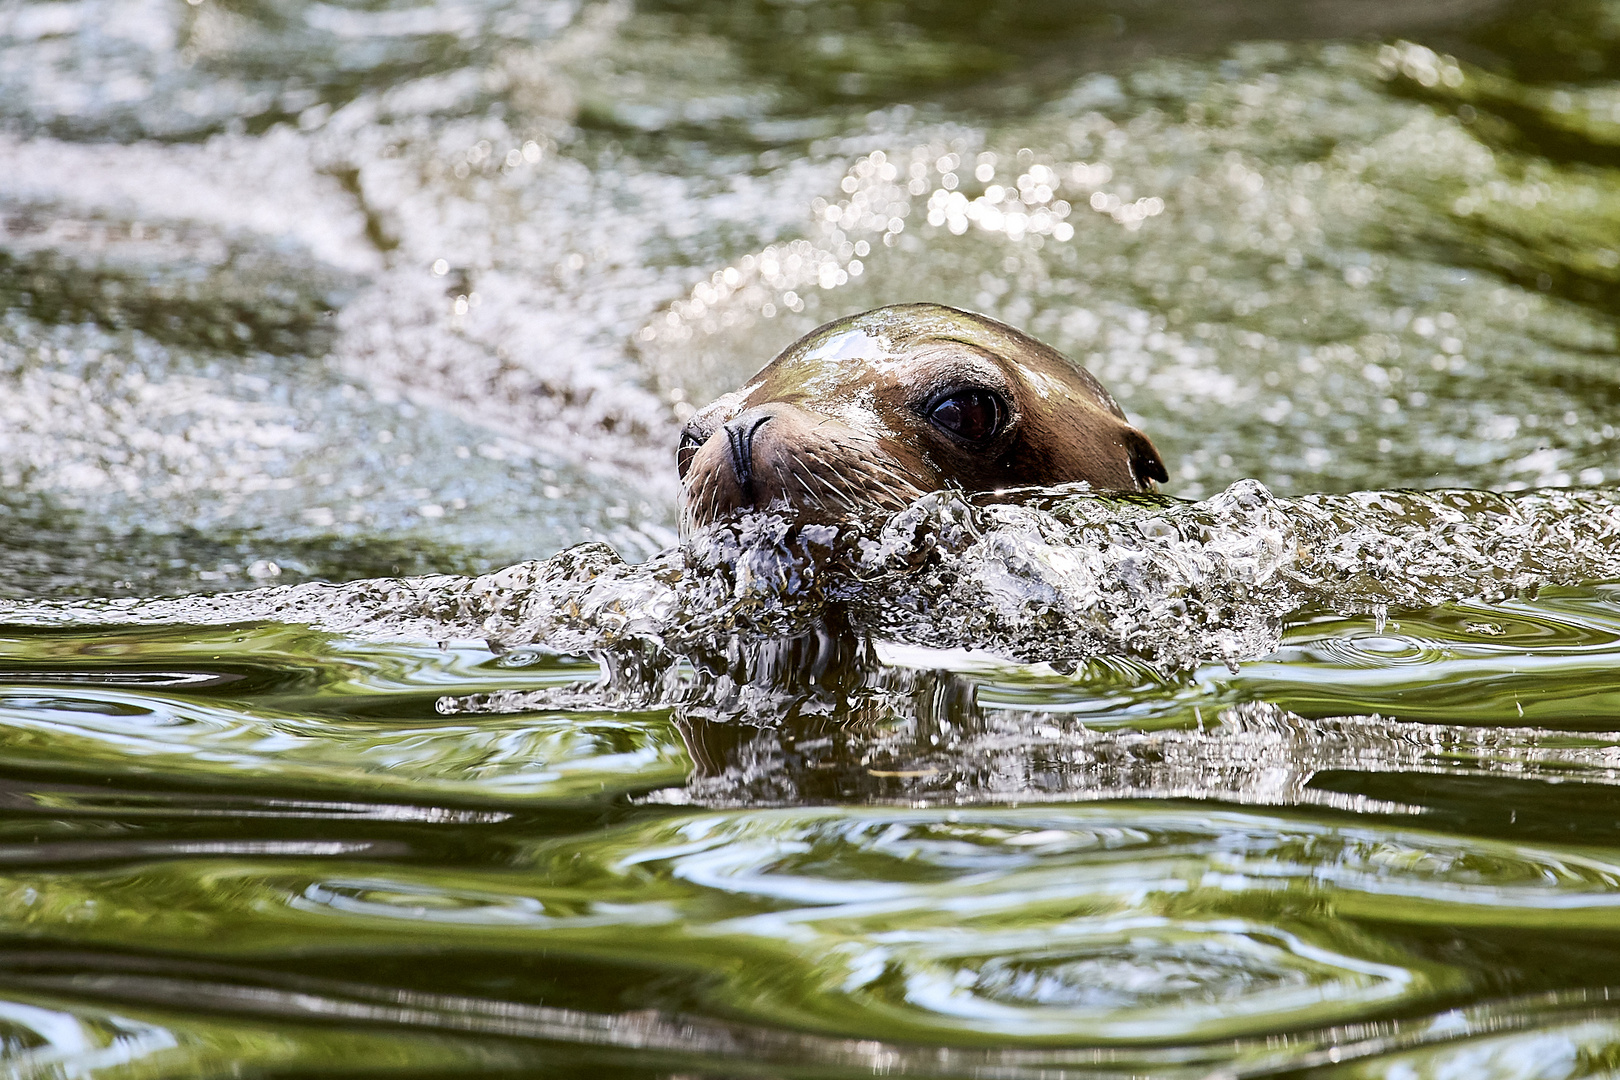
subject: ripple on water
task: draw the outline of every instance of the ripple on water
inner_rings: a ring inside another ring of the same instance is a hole
[[[352,846],[124,851],[134,862],[113,868],[8,866],[0,877],[0,930],[72,949],[113,949],[236,963],[276,958],[292,947],[303,957],[362,957],[410,952],[431,939],[435,952],[583,962],[656,980],[673,975],[700,1016],[837,1036],[963,1047],[1031,1046],[1116,1047],[1227,1040],[1239,1057],[1259,1053],[1277,1031],[1335,1031],[1338,1044],[1354,1044],[1343,1025],[1364,1025],[1369,1053],[1422,1034],[1389,1018],[1421,1015],[1494,984],[1490,956],[1421,946],[1423,926],[1446,926],[1448,934],[1519,934],[1547,928],[1611,934],[1620,928],[1620,863],[1587,850],[1241,811],[1116,803],[1013,809],[828,808],[673,815],[562,839],[512,835],[504,869],[434,866]],[[472,1006],[428,995],[410,999],[411,1015],[378,1014],[378,1022],[470,1026],[431,1012],[465,1013]],[[556,1017],[495,1004],[480,1005],[542,1037],[591,1041]],[[276,993],[243,991],[229,1009],[275,1016],[285,1007]],[[95,991],[115,996],[158,992],[139,980]],[[198,976],[182,974],[163,994],[185,994]],[[621,1023],[602,1015],[585,1025],[599,1034]]]
[[[1607,733],[1620,729],[1620,682],[1609,660],[1620,632],[1620,609],[1613,586],[1541,590],[1536,599],[1510,598],[1491,604],[1469,601],[1393,615],[1381,628],[1366,618],[1314,619],[1297,624],[1285,633],[1283,646],[1269,658],[1246,665],[1232,683],[1244,692],[1315,718],[1360,711],[1406,720],[1474,726],[1535,724],[1555,731]]]
[[[251,861],[170,863],[133,874],[15,876],[10,889],[37,892],[26,919],[34,934],[50,924],[82,941],[110,942],[128,932],[148,948],[164,945],[164,929],[214,922],[213,952],[228,956],[290,933],[316,950],[389,947],[432,928],[441,945],[574,954],[661,965],[711,976],[710,1008],[763,1021],[949,1042],[976,1035],[1075,1042],[1214,1037],[1346,1020],[1451,993],[1477,975],[1407,953],[1347,922],[1359,894],[1388,894],[1386,879],[1414,879],[1397,891],[1449,904],[1482,888],[1526,880],[1520,905],[1602,906],[1596,870],[1529,847],[1467,859],[1467,850],[1417,834],[1381,848],[1370,834],[1230,813],[1196,814],[1120,806],[948,814],[949,840],[935,836],[941,813],[823,811],[728,814],[634,827],[590,845],[548,841],[534,847],[521,874],[453,874],[402,866],[356,875],[328,868],[260,870]],[[105,897],[104,914],[83,907],[90,895]]]
[[[459,870],[332,855],[328,859],[162,858],[119,870],[45,871],[14,866],[5,876],[3,929],[82,947],[116,946],[226,958],[273,954],[289,942],[311,956],[407,948],[430,933],[436,948],[564,958],[680,973],[705,1013],[863,1037],[963,1044],[1012,1040],[1076,1045],[1231,1038],[1410,1014],[1491,982],[1489,960],[1410,949],[1386,929],[1441,923],[1473,932],[1520,932],[1552,925],[1610,932],[1620,928],[1620,864],[1580,850],[1269,816],[1126,803],[996,810],[817,809],[688,815],[516,847],[510,870]]]
[[[535,712],[470,723],[443,718],[434,708],[444,686],[493,688],[568,683],[595,667],[557,656],[516,669],[501,666],[483,649],[440,650],[426,645],[356,650],[352,644],[281,625],[198,633],[161,632],[145,640],[117,631],[11,637],[5,670],[0,670],[0,720],[10,761],[67,773],[91,770],[104,779],[160,776],[267,788],[339,795],[360,805],[359,793],[396,802],[474,797],[482,801],[590,802],[678,781],[688,769],[685,750],[665,715],[654,712],[598,712],[593,716]]]

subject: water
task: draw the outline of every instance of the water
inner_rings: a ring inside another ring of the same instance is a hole
[[[226,1060],[271,1073],[508,1068],[861,1075],[878,1066],[926,1075],[1259,1073],[1337,1057],[1391,1076],[1488,1057],[1513,1076],[1613,1051],[1614,798],[1620,749],[1611,685],[1620,600],[1613,588],[1575,587],[1376,617],[1294,619],[1265,660],[1164,673],[1109,655],[1067,668],[887,644],[841,712],[787,672],[768,723],[716,712],[717,694],[551,709],[535,697],[589,684],[596,667],[543,651],[385,644],[280,625],[13,628],[6,649],[5,975],[10,1058],[24,1074],[73,1067],[163,1075],[211,1074]]]
[[[13,1076],[1133,1076],[1591,1077],[1619,1061],[1619,591],[1620,10],[1610,3],[1292,4],[805,4],[0,0],[0,1001],[0,1058]],[[864,536],[751,520],[676,544],[673,446],[680,421],[821,320],[908,299],[957,303],[1020,325],[1088,364],[1162,450],[1172,476],[1161,497],[1034,491],[1002,506],[932,495]]]

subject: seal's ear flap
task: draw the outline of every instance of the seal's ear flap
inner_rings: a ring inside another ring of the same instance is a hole
[[[1158,452],[1147,436],[1133,427],[1125,427],[1121,434],[1132,472],[1141,488],[1148,491],[1151,481],[1166,482],[1170,477]]]

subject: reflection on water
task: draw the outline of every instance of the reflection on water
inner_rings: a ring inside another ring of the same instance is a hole
[[[695,652],[650,702],[644,672],[620,658],[603,669],[544,651],[385,645],[284,627],[15,628],[7,641],[3,715],[8,751],[0,835],[1,988],[32,1060],[89,1063],[124,1053],[158,1075],[199,1074],[216,1058],[301,1072],[392,1038],[399,1067],[556,1067],[556,1047],[583,1068],[652,1067],[942,1075],[1250,1074],[1289,1064],[1378,1062],[1385,1069],[1609,1051],[1616,1021],[1607,1002],[1620,875],[1610,840],[1620,779],[1620,719],[1604,690],[1620,619],[1613,589],[1587,587],[1375,617],[1305,614],[1285,627],[1282,647],[1262,661],[1167,672],[1111,655],[1063,665],[824,636],[739,651],[705,676]]]
[[[1615,303],[1620,294],[1620,12],[1610,0],[1059,5],[413,0],[0,0],[0,813],[0,1056],[17,1076],[548,1075],[1581,1077],[1620,1061],[1620,683],[1620,564]],[[820,320],[907,299],[957,303],[1026,327],[1095,370],[1165,453],[1173,478],[1162,497],[1033,492],[1002,506],[932,495],[871,533],[831,537],[760,518],[674,547],[671,449],[680,420]]]

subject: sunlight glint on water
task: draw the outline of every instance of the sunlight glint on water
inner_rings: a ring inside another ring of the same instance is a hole
[[[1594,1075],[1620,1057],[1620,705],[1616,538],[1620,24],[1613,3],[1093,5],[1063,13],[999,4],[602,3],[0,0],[0,946],[0,1057],[17,1076],[809,1075],[1551,1077]],[[996,508],[936,496],[842,550],[757,522],[671,550],[675,427],[816,322],[884,302],[951,301],[1019,324],[1087,364],[1165,451],[1175,499],[1108,500],[1062,492]],[[829,604],[880,639],[870,651],[815,633]]]

